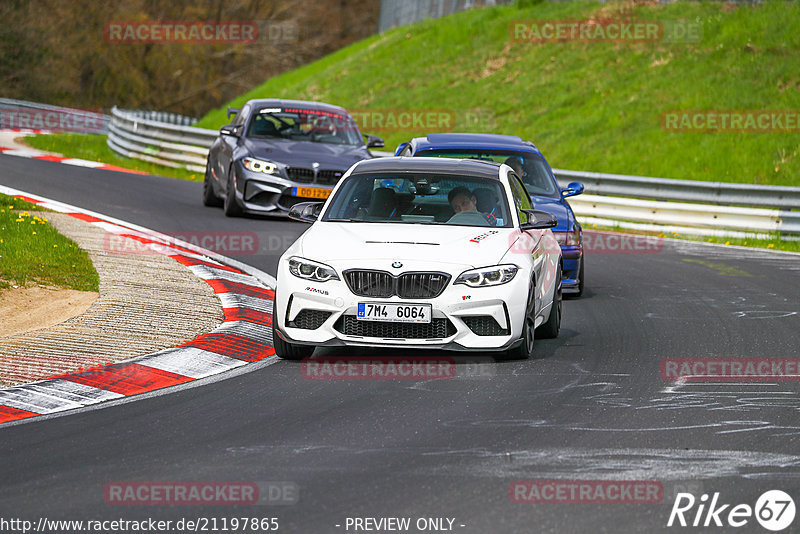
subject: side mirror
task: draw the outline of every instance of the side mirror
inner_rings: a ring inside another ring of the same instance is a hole
[[[229,106],[227,108],[227,117],[229,120],[231,116],[234,115],[238,114],[241,110],[241,108],[233,108]]]
[[[311,223],[315,222],[318,218],[324,203],[325,202],[302,202],[296,204],[289,209],[288,216],[290,219],[302,222]]]
[[[399,145],[398,146],[394,154],[394,156],[399,156],[401,152],[405,149],[405,147],[409,145],[409,143],[408,142],[404,142]]]
[[[546,229],[556,227],[558,223],[557,217],[545,211],[532,209],[521,210],[528,215],[528,222],[525,222],[520,225],[520,230]]]
[[[381,137],[368,134],[364,134],[367,139],[367,148],[381,148],[385,146],[384,140]]]
[[[240,133],[239,132],[239,125],[225,125],[220,130],[220,134],[225,135],[236,137],[239,137]]]
[[[573,182],[568,184],[567,188],[561,190],[562,199],[565,198],[582,194],[584,191],[584,185],[579,182]]]

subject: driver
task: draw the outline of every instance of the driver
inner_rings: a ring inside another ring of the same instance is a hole
[[[504,162],[505,165],[507,165],[513,169],[520,179],[524,180],[525,174],[522,157],[514,155],[507,158]]]
[[[491,214],[482,213],[477,210],[477,199],[475,194],[465,187],[459,186],[452,189],[448,195],[448,200],[456,215],[463,212],[479,214],[484,217],[491,226],[495,226],[498,220]]]

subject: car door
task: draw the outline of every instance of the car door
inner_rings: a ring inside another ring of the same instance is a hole
[[[228,174],[234,159],[234,153],[236,149],[242,142],[245,132],[246,123],[251,110],[251,104],[245,104],[230,125],[236,127],[239,136],[227,135],[220,135],[220,142],[217,148],[215,172],[219,178],[220,185],[223,192],[227,194]]]
[[[523,244],[518,253],[530,255],[533,265],[533,272],[535,283],[534,289],[536,296],[534,305],[536,315],[541,311],[541,295],[544,284],[543,278],[545,262],[545,252],[541,245],[543,230],[524,230],[525,237],[519,240]],[[533,208],[530,198],[520,178],[514,173],[509,173],[509,181],[514,205],[520,224],[528,222],[528,214],[521,210]]]

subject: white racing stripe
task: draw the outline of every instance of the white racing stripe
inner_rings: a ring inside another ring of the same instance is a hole
[[[230,357],[221,355],[201,349],[189,347],[178,347],[149,355],[133,360],[135,363],[193,378],[199,379],[248,364],[245,361]]]

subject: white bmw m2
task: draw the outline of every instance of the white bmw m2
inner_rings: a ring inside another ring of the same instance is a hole
[[[350,346],[421,348],[501,353],[512,358],[528,358],[533,352],[535,337],[553,338],[559,335],[562,308],[560,248],[550,229],[558,223],[552,215],[534,209],[520,178],[510,166],[480,160],[394,157],[359,161],[347,171],[326,201],[296,204],[289,212],[290,218],[314,223],[283,255],[279,262],[273,321],[273,339],[277,355],[293,361],[310,356],[315,347]]]

